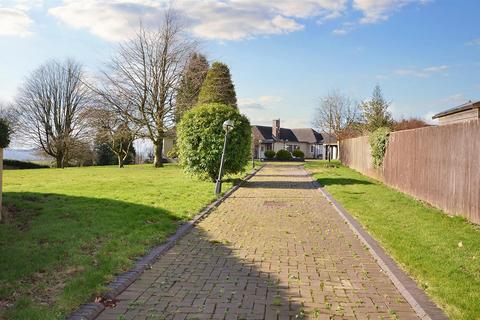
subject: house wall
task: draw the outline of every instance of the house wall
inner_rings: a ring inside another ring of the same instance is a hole
[[[342,163],[397,189],[429,203],[453,215],[461,215],[473,222],[480,224],[480,140],[480,120],[473,120],[447,125],[430,127],[394,132],[390,136],[389,143],[382,168],[378,169],[373,168],[367,136],[353,139],[342,140],[340,144],[341,151],[340,155]]]
[[[480,118],[480,108],[476,108],[469,110],[464,110],[466,111],[456,113],[438,118],[440,126],[441,125],[451,124],[453,123],[466,121]]]
[[[300,143],[296,142],[288,142],[286,143],[277,141],[273,143],[273,147],[272,150],[276,152],[284,149],[289,146],[297,146],[304,153],[306,158],[316,158],[320,154],[324,155],[325,153],[323,145],[312,144],[301,142]],[[256,155],[258,154],[260,158],[265,158],[264,153],[267,149],[265,144],[263,144],[257,147]],[[314,146],[314,152],[311,152],[310,146]],[[263,145],[263,151],[261,150]]]

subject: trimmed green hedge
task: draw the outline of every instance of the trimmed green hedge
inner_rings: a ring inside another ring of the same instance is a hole
[[[272,150],[266,150],[264,153],[265,158],[269,159],[273,159],[275,156],[275,152]]]
[[[6,167],[13,169],[34,169],[49,168],[49,166],[25,161],[14,160],[10,160],[6,159],[7,160],[3,160],[3,166]]]
[[[179,153],[180,162],[186,171],[199,177],[213,181],[217,178],[222,154],[225,134],[223,127],[223,122],[229,119],[234,122],[234,129],[228,134],[228,138],[225,155],[224,171],[224,175],[240,173],[248,163],[251,158],[251,127],[247,117],[239,113],[238,109],[232,107],[227,105],[214,103],[198,106],[185,113],[177,127],[177,145]]]
[[[299,149],[295,149],[292,153],[293,156],[298,158],[302,158],[303,159],[305,157],[304,152],[303,152]]]
[[[276,159],[279,160],[284,161],[288,161],[292,160],[292,156],[290,152],[282,149],[282,150],[277,151],[276,155]]]

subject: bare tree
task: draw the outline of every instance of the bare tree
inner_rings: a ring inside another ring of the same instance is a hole
[[[356,125],[360,124],[361,118],[361,113],[359,107],[347,96],[335,91],[333,91],[322,98],[319,106],[316,110],[313,125],[321,130],[334,136],[339,140],[347,136],[352,134],[352,130],[355,130]]]
[[[15,102],[17,111],[17,128],[20,135],[30,143],[33,143],[47,154],[55,159],[58,168],[63,168],[69,153],[76,141],[80,141],[85,128],[84,122],[81,118],[82,110],[89,104],[91,95],[83,80],[84,76],[82,65],[72,60],[67,60],[63,62],[58,62],[53,60],[41,66],[31,74],[21,88]]]
[[[136,138],[139,131],[138,127],[132,128],[133,123],[129,123],[127,118],[123,117],[114,110],[110,110],[104,107],[96,107],[87,109],[85,116],[91,127],[95,132],[94,134],[99,141],[106,144],[110,150],[114,153],[118,160],[118,167],[123,169],[125,160],[128,158],[133,143]]]
[[[157,30],[150,31],[140,26],[136,36],[120,46],[117,54],[112,60],[107,70],[103,74],[103,88],[98,90],[104,104],[108,104],[116,108],[121,114],[125,114],[131,122],[144,128],[141,136],[151,140],[154,146],[154,165],[158,167],[162,166],[163,139],[167,131],[174,125],[175,115],[175,97],[186,63],[191,55],[195,48],[195,43],[185,36],[182,26],[172,10],[167,9],[160,26]]]

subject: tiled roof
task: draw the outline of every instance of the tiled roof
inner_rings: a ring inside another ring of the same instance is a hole
[[[296,129],[280,128],[280,137],[274,137],[272,133],[272,127],[266,126],[262,126],[254,125],[252,130],[256,130],[258,136],[263,140],[280,140],[282,141],[287,140],[291,142],[321,143],[323,139],[322,135],[314,130],[310,128],[302,128]]]
[[[480,108],[480,101],[475,102],[470,101],[466,103],[461,105],[447,110],[439,113],[433,116],[432,119],[434,119],[449,115],[460,112],[473,109],[476,108]]]

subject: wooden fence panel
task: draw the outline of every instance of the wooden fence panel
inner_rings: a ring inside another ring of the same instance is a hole
[[[429,203],[451,214],[463,216],[475,223],[480,223],[480,120],[474,120],[455,124],[395,132],[391,134],[382,170],[373,168],[367,136],[345,140],[340,142],[340,160],[346,165],[369,176],[377,179],[397,189]]]
[[[373,165],[373,161],[371,157],[371,151],[368,140],[368,136],[357,137],[359,138],[348,139],[340,141],[340,159],[342,163],[346,164],[350,167],[366,175],[374,178],[382,181],[383,174],[381,169],[376,169]]]

